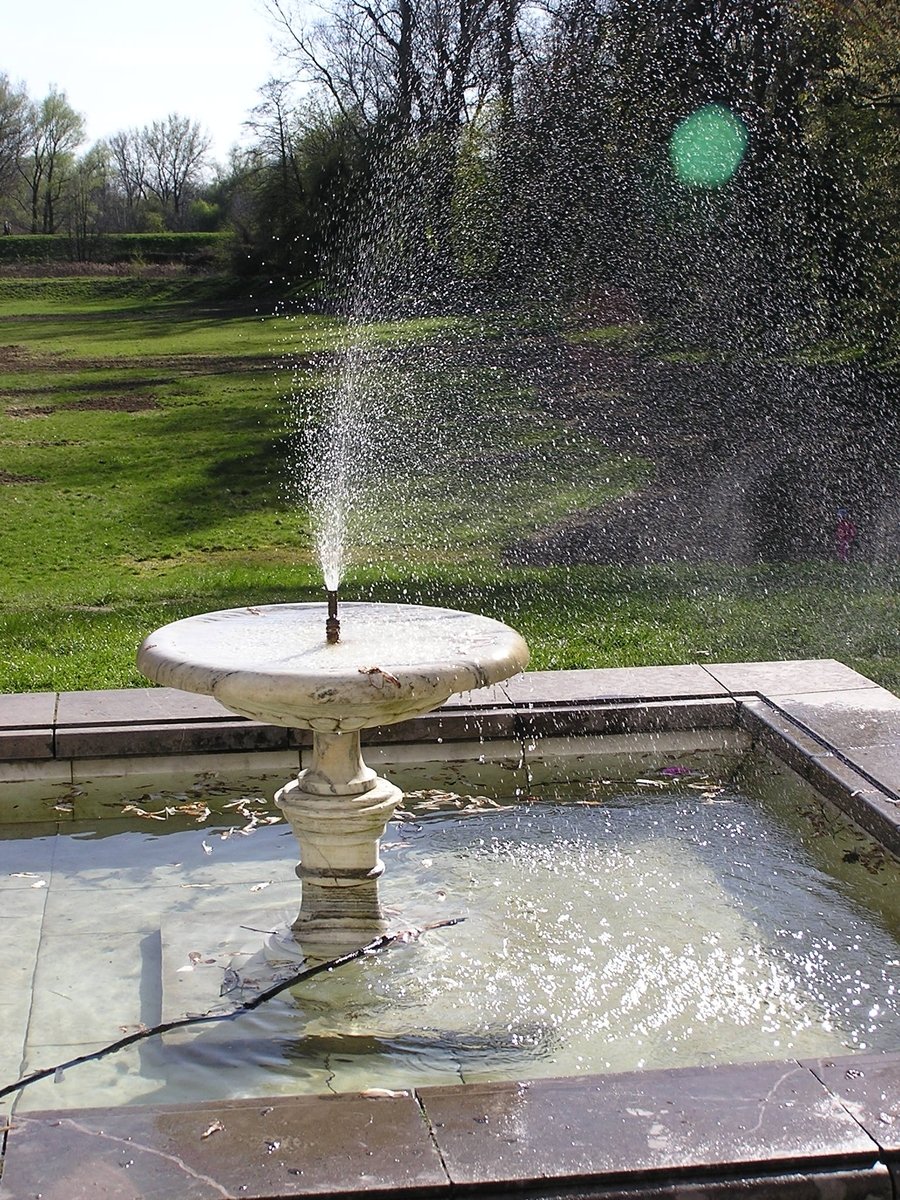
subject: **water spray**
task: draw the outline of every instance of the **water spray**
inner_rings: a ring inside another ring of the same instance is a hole
[[[333,590],[326,590],[328,609],[326,624],[326,642],[333,645],[338,643],[340,639],[340,622],[338,618],[338,602],[337,589]]]

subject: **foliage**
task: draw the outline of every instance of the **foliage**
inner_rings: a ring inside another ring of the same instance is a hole
[[[14,187],[17,174],[17,167],[24,151],[30,113],[30,101],[23,85],[14,85],[7,74],[0,72],[0,196],[6,197]]]
[[[42,102],[28,106],[22,142],[16,160],[16,167],[22,186],[17,198],[31,232],[51,234],[56,232],[67,197],[75,165],[74,153],[84,140],[84,120],[69,103],[65,94],[53,87]]]
[[[850,343],[863,339],[887,356],[898,335],[896,296],[900,278],[900,252],[897,241],[897,213],[900,206],[900,71],[900,7],[895,0],[876,5],[866,0],[849,8],[831,9],[808,5],[807,19],[816,31],[822,64],[803,113],[806,137],[816,169],[819,265],[829,303],[828,334]]]
[[[369,173],[367,143],[355,123],[312,107],[298,111],[290,107],[284,86],[273,82],[265,91],[264,99],[253,115],[258,145],[233,163],[231,176],[221,184],[222,199],[237,233],[235,268],[242,273],[277,278],[281,294],[298,280],[321,279],[326,289],[342,271],[343,259],[353,241],[357,212]]]
[[[485,0],[457,8],[443,0],[411,0],[363,5],[334,0],[314,23],[291,0],[268,0],[287,58],[382,163],[361,173],[371,190],[358,247],[392,240],[382,259],[409,262],[406,276],[427,291],[468,279],[519,304],[570,307],[598,295],[628,295],[630,314],[658,328],[663,353],[701,347],[718,354],[783,354],[843,333],[876,355],[889,356],[897,331],[895,224],[900,188],[896,82],[896,0],[886,18],[872,0],[855,7],[767,0],[723,4],[709,0],[558,0],[540,7],[521,0]],[[731,131],[735,147],[729,171],[714,180],[693,179],[673,169],[672,140],[701,114],[715,112]],[[302,138],[303,112],[295,107],[295,138]]]

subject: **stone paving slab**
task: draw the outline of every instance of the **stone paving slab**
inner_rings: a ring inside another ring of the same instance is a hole
[[[756,743],[775,753],[798,773],[805,776],[808,764],[811,760],[830,754],[830,750],[822,741],[798,726],[791,718],[764,700],[752,696],[740,697],[739,723],[753,738]]]
[[[69,692],[59,694],[56,724],[61,727],[121,724],[125,723],[211,721],[225,719],[234,721],[234,715],[224,708],[212,697],[169,688],[144,687],[140,688]],[[0,720],[4,712],[0,708]]]
[[[896,1055],[889,1056],[873,1054],[812,1060],[805,1063],[832,1093],[838,1097],[884,1154],[900,1160],[900,1074]]]
[[[58,693],[44,692],[9,695],[0,695],[0,761],[53,759],[54,754],[54,725]]]
[[[0,729],[11,730],[29,728],[52,727],[55,721],[57,702],[57,693],[53,692],[0,694]]]
[[[387,1196],[450,1192],[447,1177],[413,1095],[401,1094],[379,1098],[315,1097],[227,1102],[212,1106],[166,1106],[111,1110],[90,1110],[15,1117],[9,1137],[1,1195],[18,1200],[39,1195],[45,1200],[77,1200],[102,1195],[109,1200],[192,1200],[341,1195],[367,1192]]]
[[[746,663],[711,663],[704,669],[732,694],[755,693],[773,697],[792,693],[878,687],[872,681],[839,661],[830,659],[815,660],[794,660]]]
[[[818,734],[839,747],[856,747],[889,744],[897,740],[900,730],[900,698],[880,687],[849,689],[789,694],[777,697],[778,708],[805,726],[814,724]]]
[[[710,674],[705,667],[693,664],[674,666],[655,666],[585,670],[535,671],[516,676],[502,684],[451,697],[441,711],[478,706],[573,704],[594,701],[667,699],[693,697],[726,696],[729,689]]]
[[[418,1091],[425,1113],[432,1125],[450,1178],[455,1185],[484,1185],[501,1177],[508,1185],[546,1178],[582,1180],[636,1173],[681,1171],[764,1164],[771,1170],[840,1161],[847,1165],[872,1165],[877,1157],[874,1141],[810,1072],[796,1064],[775,1062],[745,1066],[714,1066],[667,1071],[631,1072],[594,1079],[535,1080],[523,1085],[474,1084],[461,1088],[425,1088]]]
[[[522,738],[542,738],[558,735],[562,721],[571,731],[589,735],[646,734],[689,732],[705,729],[728,729],[736,724],[738,705],[729,697],[707,699],[674,699],[637,702],[605,703],[581,707],[576,706],[532,707],[514,714],[514,731]]]
[[[900,728],[895,746],[854,749],[847,746],[843,752],[825,740],[826,728],[820,733],[815,720],[815,706],[803,710],[809,724],[798,725],[779,700],[776,704],[744,696],[740,701],[739,722],[756,743],[774,754],[894,853],[900,855]],[[893,708],[882,706],[883,696],[894,698],[878,687],[855,693],[860,714],[867,713],[862,697],[874,694],[873,722],[882,723],[886,715],[893,721]],[[840,737],[840,732],[832,730],[832,736]]]
[[[735,695],[748,694],[784,698],[784,704],[796,706],[798,722],[814,708],[819,715],[833,709],[839,725],[841,711],[861,713],[868,703],[882,705],[885,722],[891,717],[885,698],[895,699],[862,676],[832,659],[799,662],[696,665],[525,673],[499,686],[452,698],[434,714],[366,732],[366,743],[490,737],[541,737],[557,731],[554,722],[564,721],[571,732],[606,733],[644,732],[730,725],[735,721]],[[30,760],[36,771],[52,754],[59,761],[115,756],[132,757],[287,749],[309,744],[309,735],[233,716],[213,699],[168,688],[131,689],[2,697],[0,712],[0,778],[21,779]]]
[[[17,1113],[11,1122],[1,1194],[13,1200],[40,1195],[46,1200],[71,1200],[99,1194],[123,1200],[178,1197],[245,1197],[389,1195],[444,1196],[472,1186],[486,1199],[524,1190],[533,1197],[590,1196],[592,1200],[758,1196],[771,1200],[890,1199],[892,1158],[866,1129],[869,1102],[896,1099],[896,1080],[878,1077],[879,1063],[856,1059],[792,1063],[770,1063],[462,1087],[425,1087],[416,1093],[272,1098],[209,1104]],[[849,1061],[865,1064],[847,1089],[842,1079],[825,1079],[830,1069],[846,1079]],[[864,1095],[856,1081],[875,1072]]]

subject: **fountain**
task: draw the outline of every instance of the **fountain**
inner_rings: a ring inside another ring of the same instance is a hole
[[[144,640],[137,657],[140,670],[156,683],[212,696],[231,712],[267,723],[312,731],[312,761],[275,795],[300,844],[301,908],[288,937],[278,936],[279,954],[299,946],[304,957],[326,958],[366,944],[387,927],[378,897],[378,879],[383,870],[378,842],[402,797],[401,790],[366,766],[361,755],[360,730],[393,723],[433,710],[452,695],[495,684],[525,669],[529,650],[519,634],[497,620],[454,610],[413,605],[345,603],[343,629],[338,619],[336,593],[330,593],[326,623],[319,604],[282,604],[227,610],[186,618],[159,629]]]

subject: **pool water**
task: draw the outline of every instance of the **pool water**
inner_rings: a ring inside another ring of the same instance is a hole
[[[17,1092],[18,1110],[359,1090],[897,1049],[900,1040],[900,866],[788,771],[751,757],[735,770],[688,766],[615,784],[604,781],[602,761],[573,784],[544,783],[524,796],[419,788],[383,840],[385,903],[398,929],[462,916],[462,922],[308,980],[236,1019],[179,1029],[59,1073]],[[294,838],[267,798],[275,788],[206,778],[155,793],[115,818],[0,826],[0,896],[7,932],[0,955],[0,1087],[27,1073],[92,1052],[143,1026],[249,999],[263,983],[252,968],[267,931],[295,916],[299,900]],[[235,969],[239,985],[220,998],[227,968]]]

